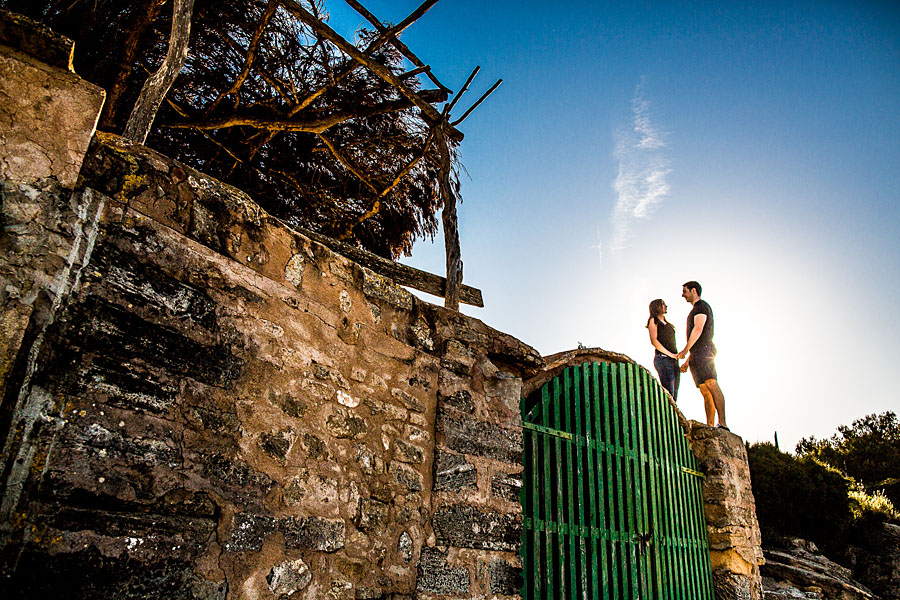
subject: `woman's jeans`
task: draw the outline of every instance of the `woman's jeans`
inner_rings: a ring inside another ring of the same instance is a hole
[[[680,373],[677,360],[661,354],[656,354],[654,360],[654,365],[659,375],[659,379],[661,384],[671,395],[676,401],[680,380]]]

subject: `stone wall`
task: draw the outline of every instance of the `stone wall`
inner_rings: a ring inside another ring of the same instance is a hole
[[[4,12],[0,17],[0,188],[2,192],[0,263],[3,344],[0,351],[0,482],[0,593],[5,597],[128,598],[500,598],[517,596],[521,580],[520,546],[521,430],[519,412],[523,381],[552,368],[532,348],[469,317],[420,301],[402,288],[286,227],[238,191],[154,152],[93,130],[104,94],[70,72],[71,43]],[[729,449],[712,444],[707,450],[712,466]]]
[[[745,445],[740,437],[727,431],[691,421],[691,447],[704,473],[703,493],[710,549],[710,555],[717,600],[761,600],[763,596],[761,581],[760,566],[764,562]]]
[[[470,318],[417,300],[403,289],[294,232],[261,211],[240,192],[121,138],[98,133],[82,170],[83,185],[74,196],[96,208],[97,220],[89,251],[75,261],[73,283],[17,386],[22,390],[8,420],[6,465],[14,474],[3,495],[6,514],[5,574],[15,589],[32,594],[67,591],[69,597],[136,595],[152,580],[152,597],[273,597],[300,591],[299,598],[465,597],[513,593],[520,525],[516,489],[521,447],[517,408],[522,376],[541,364],[541,357],[529,347]],[[48,208],[52,199],[38,194],[37,207]]]

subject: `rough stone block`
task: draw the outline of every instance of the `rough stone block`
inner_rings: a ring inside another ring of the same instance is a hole
[[[345,524],[343,520],[326,519],[317,517],[293,517],[279,521],[279,528],[285,537],[285,546],[290,549],[304,550],[309,549],[327,552],[334,552],[344,547],[346,534]]]
[[[265,537],[274,532],[276,528],[276,520],[270,517],[259,515],[241,513],[234,516],[232,522],[230,538],[225,547],[226,552],[261,551]]]
[[[477,471],[475,465],[469,462],[464,456],[448,452],[436,451],[434,465],[434,489],[438,491],[455,491],[465,488],[474,488],[477,480]]]
[[[377,530],[383,527],[387,520],[390,508],[388,504],[372,498],[360,498],[358,505],[354,523],[362,531]]]
[[[266,579],[270,590],[277,595],[289,596],[309,585],[312,579],[312,575],[307,565],[300,559],[292,561],[285,561],[273,567]]]
[[[461,390],[448,395],[438,394],[438,401],[440,406],[441,404],[455,408],[465,413],[473,414],[475,410],[475,407],[472,398],[472,394],[467,390]]]
[[[424,547],[421,552],[417,568],[417,575],[416,590],[446,595],[453,594],[465,594],[469,593],[470,577],[468,569],[450,567],[447,563],[447,554],[441,552],[435,548]]]
[[[503,560],[495,560],[490,561],[489,571],[490,577],[490,593],[510,596],[519,595],[524,582],[523,580],[522,569]]]
[[[509,501],[515,502],[519,502],[519,494],[523,484],[521,473],[512,473],[496,475],[492,478],[491,485],[491,493],[496,497],[502,498]]]
[[[444,442],[447,447],[460,453],[469,454],[516,464],[521,463],[523,447],[523,441],[521,430],[503,428],[489,422],[480,420],[466,415],[455,416],[444,410],[440,410],[437,417],[437,430],[444,435]]]
[[[518,551],[521,543],[522,525],[517,519],[509,515],[493,511],[481,511],[475,507],[463,504],[457,504],[441,507],[434,512],[433,525],[438,545],[489,550]]]
[[[422,449],[399,438],[394,440],[394,458],[402,462],[417,464],[424,463],[425,457]]]
[[[421,492],[424,486],[422,474],[405,464],[398,462],[391,462],[389,469],[395,480],[398,483],[410,492]]]
[[[82,161],[92,137],[105,95],[103,90],[83,80],[68,70],[68,60],[65,68],[51,66],[18,54],[4,52],[0,57],[0,96],[6,100],[0,105],[0,122],[4,123],[0,133],[0,179],[17,182],[27,183],[55,177],[65,189],[74,187]],[[31,39],[30,48],[49,48],[58,46],[59,36],[52,36],[45,29],[38,28],[19,37],[23,40]]]

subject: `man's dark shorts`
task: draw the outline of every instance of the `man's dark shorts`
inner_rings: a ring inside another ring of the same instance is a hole
[[[692,349],[690,353],[689,362],[690,371],[696,386],[699,388],[701,384],[710,379],[717,379],[717,376],[714,359],[716,354],[715,346],[704,348]]]

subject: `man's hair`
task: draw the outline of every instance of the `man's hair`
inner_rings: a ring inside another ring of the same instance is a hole
[[[683,284],[686,289],[691,290],[692,289],[696,291],[698,297],[702,296],[702,288],[700,284],[696,281],[689,281]]]

